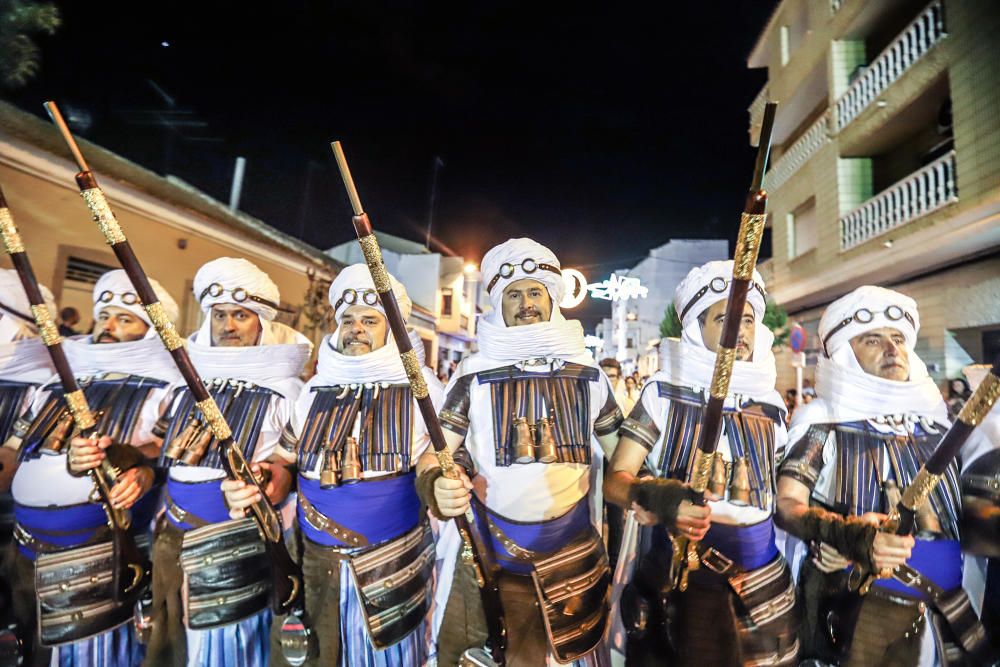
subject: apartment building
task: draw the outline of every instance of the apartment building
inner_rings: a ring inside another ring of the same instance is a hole
[[[1000,352],[1000,66],[1000,4],[994,0],[785,0],[779,2],[748,58],[748,68],[768,68],[768,81],[750,107],[750,141],[755,144],[765,100],[779,101],[771,164],[765,180],[773,254],[761,267],[772,296],[810,333],[811,362],[818,352],[817,323],[825,305],[860,284],[879,284],[909,294],[919,302],[922,324],[917,349],[938,382],[959,376],[964,365],[991,359]],[[795,386],[788,352],[779,355],[779,388]]]

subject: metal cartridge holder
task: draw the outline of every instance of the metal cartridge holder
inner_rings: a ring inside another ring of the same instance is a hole
[[[732,463],[723,460],[721,456],[715,456],[707,490],[714,495],[724,499],[730,481],[730,477],[732,470]]]
[[[735,505],[750,505],[750,491],[749,466],[747,457],[737,457],[732,464],[732,477],[729,488],[729,502]]]
[[[69,410],[65,410],[60,416],[57,422],[45,439],[40,448],[41,452],[46,454],[53,455],[60,454],[68,441],[74,428],[74,419],[72,414]]]
[[[554,425],[552,417],[543,417],[536,425],[535,429],[537,440],[537,461],[541,463],[548,464],[555,462],[558,458],[557,447],[554,436]]]
[[[320,488],[325,490],[339,486],[341,472],[337,454],[329,443],[324,449],[323,454],[323,464],[320,473]]]
[[[514,432],[513,444],[515,462],[521,464],[527,464],[535,462],[535,445],[531,427],[528,423],[526,417],[518,417],[513,420]]]

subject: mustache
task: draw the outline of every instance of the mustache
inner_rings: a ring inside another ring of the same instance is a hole
[[[349,345],[353,343],[360,343],[365,344],[371,346],[371,340],[367,335],[363,334],[357,334],[355,335],[350,335],[345,337],[344,342],[344,346]]]
[[[97,343],[108,342],[121,342],[119,338],[107,331],[102,331],[98,336],[95,342]]]
[[[533,307],[528,307],[517,310],[515,317],[519,319],[524,319],[530,317],[541,317],[541,312],[537,308]]]

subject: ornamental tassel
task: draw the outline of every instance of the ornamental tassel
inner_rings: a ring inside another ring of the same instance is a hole
[[[744,506],[750,504],[750,490],[749,467],[747,457],[737,457],[732,464],[732,478],[729,489],[729,500],[732,504]]]
[[[57,422],[45,439],[40,449],[43,453],[53,455],[61,453],[71,433],[74,426],[74,422],[72,414],[68,410],[64,410],[61,414]]]
[[[535,462],[535,452],[534,439],[532,436],[532,430],[525,417],[518,417],[513,420],[514,434],[513,442],[514,444],[514,454],[515,462],[521,464],[527,464]]]

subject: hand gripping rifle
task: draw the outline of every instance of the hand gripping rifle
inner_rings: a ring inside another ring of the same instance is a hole
[[[923,505],[943,477],[947,468],[959,454],[963,446],[976,427],[983,421],[1000,398],[1000,356],[997,357],[990,371],[963,407],[957,419],[946,433],[934,451],[903,491],[899,501],[889,513],[879,529],[884,532],[905,536],[912,533],[915,525],[917,512]],[[890,578],[893,574],[890,570],[877,573],[861,573],[863,582],[857,591],[864,596],[877,578]],[[855,570],[859,569],[855,563]]]
[[[190,359],[182,339],[167,316],[133,250],[125,236],[92,172],[86,162],[55,103],[47,101],[45,108],[62,135],[80,170],[75,178],[81,193],[96,222],[133,285],[153,325],[172,358],[218,443],[222,463],[228,477],[257,487],[261,499],[250,508],[259,527],[272,568],[273,577],[271,605],[276,614],[288,614],[300,608],[302,592],[302,572],[290,556],[284,543],[279,515],[267,498],[261,481],[253,473],[239,447],[235,445],[230,428],[214,400],[208,392]]]
[[[764,109],[754,173],[742,216],[734,254],[734,270],[707,404],[702,419],[690,480],[693,502],[703,506],[722,430],[723,405],[729,391],[741,321],[756,264],[766,220],[767,193],[762,187],[769,154],[777,102],[768,102]],[[676,585],[683,592],[687,587],[688,572],[699,568],[701,564],[695,544],[682,537],[674,538],[674,570],[678,578]]]
[[[54,318],[43,298],[30,261],[3,194],[0,189],[0,230],[4,247],[12,262],[27,296],[35,323],[59,377],[66,405],[81,436],[97,440],[99,436],[94,415],[88,405],[84,393],[78,385],[61,344],[62,339],[54,322]],[[87,471],[94,484],[93,497],[101,503],[107,516],[112,538],[113,552],[112,597],[115,602],[122,603],[142,589],[150,578],[150,563],[138,548],[129,530],[131,519],[129,510],[114,507],[110,499],[110,492],[121,472],[105,457],[97,468]]]
[[[412,348],[403,318],[398,306],[372,225],[362,206],[340,142],[336,141],[331,145],[354,212],[353,223],[359,242],[394,338],[414,397],[418,405],[440,465],[445,476],[452,479],[458,479],[458,470],[447,446],[439,419],[431,401],[418,358]],[[484,557],[487,552],[479,535],[471,524],[474,520],[471,509],[465,515],[454,518],[463,542],[462,558],[475,568],[487,622],[492,663],[505,665],[506,629],[495,569]]]

